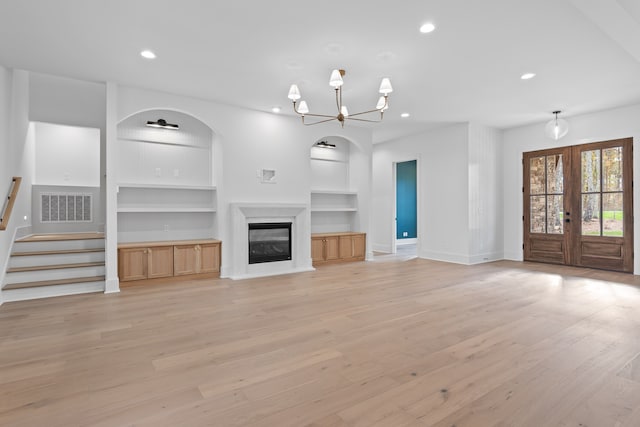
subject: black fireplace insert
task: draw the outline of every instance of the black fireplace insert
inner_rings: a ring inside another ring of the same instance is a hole
[[[291,229],[292,223],[248,223],[249,257],[249,264],[253,264],[271,262],[291,260]]]

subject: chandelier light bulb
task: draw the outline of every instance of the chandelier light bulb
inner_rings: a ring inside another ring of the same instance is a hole
[[[380,85],[379,92],[380,93],[384,95],[387,95],[393,91],[389,78],[383,78]]]
[[[298,113],[302,114],[303,115],[308,113],[309,111],[308,105],[307,104],[304,100],[300,102],[298,109]]]
[[[337,89],[338,87],[342,86],[344,82],[340,71],[336,69],[334,69],[331,74],[330,78],[329,85]]]
[[[292,84],[289,91],[288,96],[289,99],[293,101],[300,99],[301,95],[297,85],[293,84]]]

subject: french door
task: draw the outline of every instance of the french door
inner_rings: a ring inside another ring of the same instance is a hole
[[[524,255],[525,260],[596,268],[627,272],[633,271],[632,138],[628,138],[581,145],[523,153]]]

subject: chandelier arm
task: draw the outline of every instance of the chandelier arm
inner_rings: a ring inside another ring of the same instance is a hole
[[[381,112],[381,109],[374,109],[372,110],[366,111],[353,114],[349,114],[349,117],[357,116],[361,115],[368,114],[376,112]]]
[[[303,116],[320,117],[324,117],[334,119],[336,119],[336,116],[334,115],[316,114],[310,113],[304,113],[306,114],[297,113]]]
[[[333,117],[332,118],[311,123],[307,123],[303,121],[303,124],[306,126],[310,126],[314,125],[331,121],[336,119],[337,118]],[[324,117],[328,117],[326,116],[321,116]]]
[[[351,116],[347,117],[345,117],[345,120],[349,120],[360,121],[365,122],[378,123],[382,121],[382,119],[378,120],[362,119],[358,118],[354,118]]]

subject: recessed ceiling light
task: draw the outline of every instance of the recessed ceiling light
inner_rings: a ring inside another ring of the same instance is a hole
[[[406,118],[410,117],[410,114],[405,112],[406,113],[402,113],[401,116],[402,118]]]
[[[143,58],[150,59],[154,59],[156,58],[156,54],[153,51],[149,50],[144,50],[140,52],[140,54]]]
[[[523,80],[528,80],[533,78],[537,75],[534,73],[526,73],[521,76],[522,81]]]
[[[281,108],[277,106],[273,106],[275,107],[272,107],[271,111],[274,113],[280,113],[281,109]]]
[[[424,24],[420,27],[420,32],[423,33],[429,33],[434,31],[435,30],[435,26],[434,24],[429,22]]]

